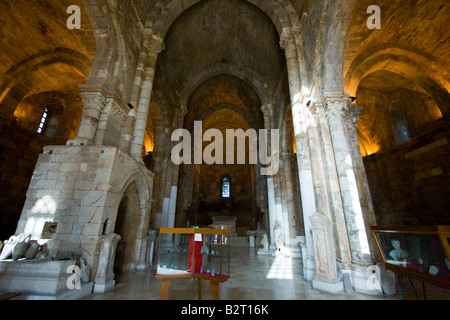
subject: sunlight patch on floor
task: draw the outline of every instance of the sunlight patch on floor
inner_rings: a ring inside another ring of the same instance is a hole
[[[277,256],[272,264],[270,269],[266,277],[268,279],[275,279],[290,280],[294,279],[294,273],[293,268],[292,259],[281,255]]]

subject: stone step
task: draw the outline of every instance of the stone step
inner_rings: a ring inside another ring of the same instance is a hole
[[[231,246],[248,247],[249,245],[249,237],[247,236],[232,236],[231,239]]]

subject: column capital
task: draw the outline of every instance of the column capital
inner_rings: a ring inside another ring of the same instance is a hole
[[[149,43],[149,52],[150,54],[154,54],[156,56],[166,48],[164,43],[163,39],[155,36],[153,36]]]
[[[326,124],[327,118],[326,113],[326,109],[322,101],[317,101],[319,102],[312,102],[309,107],[309,109],[315,120],[317,124],[321,125]]]
[[[165,47],[164,42],[162,38],[153,34],[152,30],[148,28],[145,28],[142,32],[143,39],[142,40],[142,51],[147,53],[152,54],[152,53],[157,55],[162,51],[166,48]]]
[[[143,52],[150,55],[157,56],[161,51],[165,50],[165,45],[163,39],[159,37],[152,35],[151,33],[145,32],[144,35],[143,43],[142,44],[142,48],[141,52]]]
[[[267,104],[262,106],[261,107],[261,112],[263,113],[264,117],[271,117],[273,114],[273,105],[271,104]]]
[[[344,115],[344,114],[347,110],[348,106],[351,102],[351,99],[349,95],[345,94],[344,95],[340,94],[325,94],[322,100],[322,104],[324,105],[327,116],[334,115]]]
[[[298,40],[301,35],[302,31],[301,27],[290,28],[288,27],[289,28],[284,28],[282,33],[280,37],[280,46],[283,50],[294,49],[295,49],[298,44]]]
[[[338,104],[336,103],[344,104],[351,103],[351,96],[348,94],[342,94],[336,93],[338,94],[331,93],[327,93],[323,95],[322,102],[324,104]]]
[[[363,108],[358,106],[351,101],[351,97],[348,93],[343,95],[326,95],[324,98],[322,103],[324,104],[325,108],[326,115],[329,116],[333,115],[335,116],[339,115],[346,119],[348,124],[355,126],[359,120],[363,110]]]
[[[360,119],[361,115],[363,111],[363,108],[354,104],[349,104],[347,112],[347,116],[353,126],[357,127],[357,124]]]
[[[91,92],[81,91],[80,94],[81,99],[86,107],[93,107],[101,111],[103,110],[107,103],[107,100],[103,93],[99,92]]]

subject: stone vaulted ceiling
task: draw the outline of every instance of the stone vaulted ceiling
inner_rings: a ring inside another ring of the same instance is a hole
[[[406,118],[410,128],[406,130],[408,138],[420,135],[438,126],[443,113],[448,112],[450,101],[449,91],[450,87],[450,28],[448,24],[450,17],[450,3],[445,0],[380,1],[378,4],[381,11],[381,30],[371,30],[366,27],[367,9],[373,3],[369,0],[356,1],[347,38],[343,64],[344,84],[345,91],[357,97],[357,104],[364,108],[358,127],[360,134],[360,142],[363,142],[368,154],[385,151],[406,140],[394,141],[392,129],[401,113]]]
[[[450,44],[449,40],[450,30],[448,23],[450,16],[450,3],[445,0],[430,1],[426,0],[396,1],[382,1],[378,4],[381,10],[381,20],[382,24],[380,30],[369,30],[366,26],[367,15],[366,11],[373,1],[368,0],[356,1],[356,3],[350,28],[348,35],[344,61],[345,90],[353,94],[362,77],[379,70],[384,70],[403,75],[410,80],[417,80],[419,76],[416,71],[427,73],[433,71],[434,80],[450,91],[449,77],[450,53]],[[392,81],[386,83],[381,77],[377,85],[391,86]],[[420,85],[419,80],[415,83]],[[423,89],[415,88],[419,91]]]
[[[88,19],[82,19],[82,28],[84,32],[75,32],[67,28],[66,23],[68,16],[66,12],[69,5],[78,5],[82,11],[82,16],[87,17],[82,0],[44,1],[33,1],[20,0],[16,1],[0,1],[0,36],[2,44],[0,51],[0,72],[2,76],[0,84],[2,90],[8,87],[12,89],[20,87],[21,95],[17,94],[17,99],[22,99],[28,96],[49,90],[67,92],[76,91],[79,85],[86,82],[96,50],[96,44],[95,37]]]
[[[164,39],[166,49],[158,57],[157,82],[161,91],[167,93],[171,102],[176,104],[187,103],[190,96],[197,86],[212,77],[224,74],[240,78],[252,86],[259,85],[267,96],[272,96],[276,92],[285,69],[285,62],[284,53],[279,46],[279,38],[276,28],[268,16],[257,7],[245,1],[239,0],[209,0],[196,3],[175,20]]]

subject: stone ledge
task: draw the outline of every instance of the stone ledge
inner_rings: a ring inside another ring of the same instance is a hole
[[[329,293],[336,294],[344,292],[344,285],[342,281],[332,283],[330,282],[318,281],[320,280],[313,279],[312,282],[312,287],[317,290],[323,291]]]
[[[67,281],[70,275],[66,272],[69,267],[76,264],[75,260],[57,261],[23,260],[15,262],[7,260],[0,262],[0,291],[17,292],[27,296],[57,296],[67,290]]]

